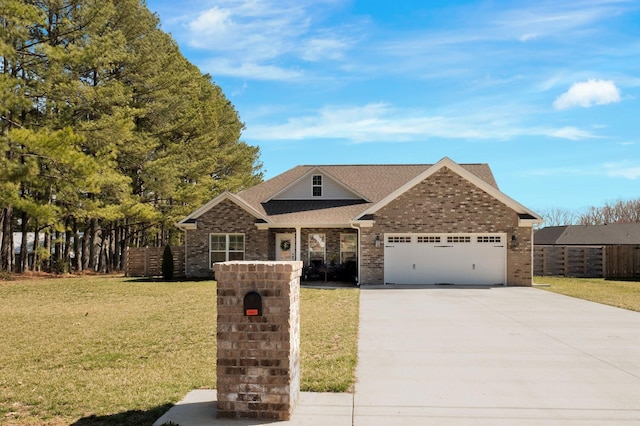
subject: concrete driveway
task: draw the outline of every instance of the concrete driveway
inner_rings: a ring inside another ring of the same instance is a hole
[[[355,392],[353,425],[448,425],[452,424],[521,425],[525,424],[564,425],[640,424],[640,313],[633,312],[559,295],[534,288],[446,288],[435,287],[420,289],[363,289],[361,293],[359,351]]]

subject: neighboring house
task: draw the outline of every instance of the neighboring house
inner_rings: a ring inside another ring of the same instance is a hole
[[[640,277],[640,223],[621,223],[602,225],[571,225],[546,227],[536,231],[534,235],[535,254],[534,259],[534,270],[536,275],[557,275],[579,277],[634,278]]]
[[[640,223],[615,223],[617,224],[595,225],[571,225],[547,227],[537,230],[534,235],[534,245],[540,245],[573,246],[617,246],[621,245],[636,246],[640,246]]]
[[[446,157],[434,165],[353,165],[299,166],[237,194],[225,192],[180,221],[177,226],[186,232],[186,276],[212,276],[213,262],[232,260],[302,260],[307,278],[325,277],[333,271],[352,272],[359,284],[424,284],[507,285],[528,286],[532,285],[532,226],[543,222],[539,216],[500,191],[487,164],[458,164]]]

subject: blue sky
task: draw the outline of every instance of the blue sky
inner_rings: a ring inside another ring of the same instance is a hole
[[[397,164],[434,163],[446,156],[459,163],[489,163],[502,191],[535,211],[557,208],[579,211],[608,202],[640,198],[640,1],[536,1],[240,0],[147,0],[147,7],[159,15],[162,29],[171,33],[185,56],[218,84],[236,108],[246,126],[242,139],[260,147],[267,179],[299,164]]]

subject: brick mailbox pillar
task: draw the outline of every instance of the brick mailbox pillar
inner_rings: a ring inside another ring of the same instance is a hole
[[[289,420],[298,400],[300,381],[300,278],[302,270],[302,262],[227,262],[214,264],[214,269],[217,282],[217,399],[218,417],[249,419]]]

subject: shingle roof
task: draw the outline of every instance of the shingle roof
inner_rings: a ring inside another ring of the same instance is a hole
[[[347,223],[359,214],[433,166],[432,164],[418,164],[414,165],[301,165],[246,190],[240,192],[236,195],[258,211],[269,217],[271,223],[294,224],[306,224],[327,225],[339,223]],[[312,200],[306,201],[289,201],[267,200],[284,189],[315,168],[323,170],[371,202],[338,200],[341,202]],[[498,186],[488,164],[461,164],[462,167],[498,190]]]
[[[552,227],[545,227],[535,232],[534,237],[534,244],[539,245],[640,245],[640,223],[632,223],[630,224],[584,225],[572,225]]]

